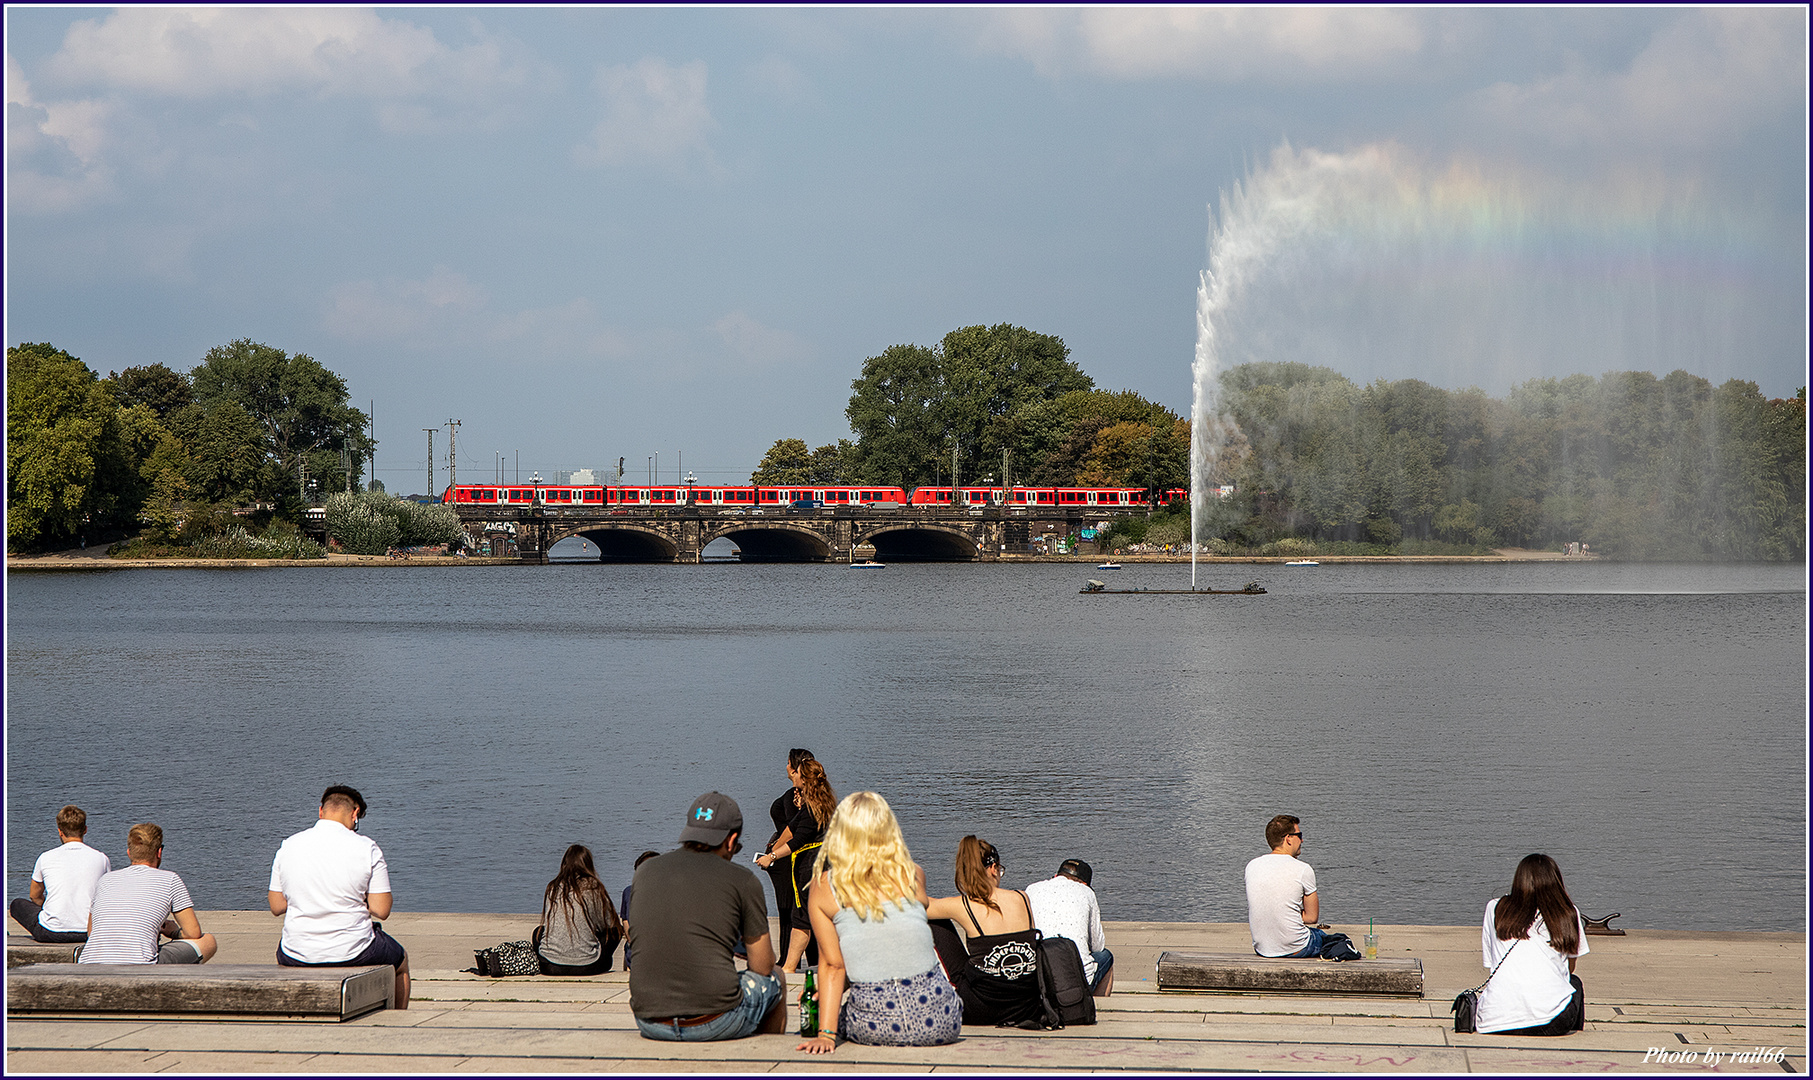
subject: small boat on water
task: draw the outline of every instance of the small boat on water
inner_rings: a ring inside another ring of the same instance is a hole
[[[1319,562],[1312,560],[1296,560],[1287,562],[1283,565],[1294,567],[1319,567]]]
[[[870,560],[868,561],[849,563],[850,568],[855,569],[874,569],[885,568],[886,564],[881,563]]]
[[[1105,562],[1095,567],[1099,570],[1118,570],[1122,568],[1120,564],[1112,562]]]

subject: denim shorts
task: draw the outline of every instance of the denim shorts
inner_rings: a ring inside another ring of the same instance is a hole
[[[643,1037],[665,1041],[712,1041],[742,1038],[754,1034],[770,1011],[782,1000],[784,993],[781,981],[777,977],[760,975],[744,970],[739,973],[740,1003],[707,1023],[684,1027],[671,1020],[659,1023],[636,1016],[637,1025]]]

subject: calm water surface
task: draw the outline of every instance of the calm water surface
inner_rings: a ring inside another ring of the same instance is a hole
[[[1202,582],[1229,588],[1260,577],[1269,596],[1078,596],[1087,566],[901,565],[859,573],[840,566],[597,566],[13,573],[7,576],[7,892],[21,895],[65,801],[89,810],[92,841],[123,865],[126,828],[145,819],[165,826],[167,857],[203,909],[261,907],[276,844],[310,824],[323,786],[355,784],[373,807],[364,830],[386,849],[400,910],[533,911],[568,842],[591,845],[606,883],[620,888],[640,850],[670,848],[688,802],[714,787],[740,800],[757,849],[792,746],[814,749],[840,793],[871,787],[890,798],[936,891],[948,889],[956,840],[973,830],[1002,848],[1011,885],[1049,875],[1064,856],[1090,860],[1108,919],[1244,920],[1243,863],[1264,850],[1262,824],[1279,811],[1301,816],[1327,920],[1471,924],[1531,850],[1556,856],[1581,907],[1643,928],[1806,929],[1807,599],[1804,568],[1537,563],[1494,566],[1205,566]],[[1181,587],[1188,567],[1127,567],[1116,586]]]

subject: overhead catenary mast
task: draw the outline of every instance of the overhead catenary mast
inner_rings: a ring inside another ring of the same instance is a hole
[[[423,429],[427,433],[428,443],[428,454],[427,458],[428,474],[428,487],[426,493],[432,499],[435,487],[436,466],[433,447],[433,435],[438,428],[430,428]]]
[[[450,428],[449,441],[449,487],[457,486],[457,467],[456,444],[457,429],[464,421],[449,418],[446,425]]]

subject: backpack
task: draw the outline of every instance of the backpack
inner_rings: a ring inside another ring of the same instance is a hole
[[[1065,937],[1053,937],[1040,940],[1040,974],[1042,995],[1048,1000],[1048,1008],[1057,1015],[1060,1027],[1068,1025],[1094,1025],[1097,1021],[1092,991],[1076,944]]]
[[[539,957],[530,941],[525,941],[506,942],[488,949],[474,951],[478,974],[494,977],[540,975]]]

